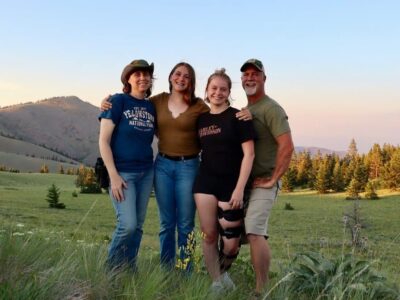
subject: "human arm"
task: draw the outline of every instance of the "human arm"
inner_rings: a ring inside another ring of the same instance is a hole
[[[115,125],[111,119],[102,118],[100,124],[99,147],[101,156],[107,169],[110,179],[110,187],[112,191],[113,197],[119,202],[123,201],[124,197],[123,188],[126,188],[127,186],[125,182],[119,174],[115,166],[112,152],[110,144],[112,135]]]
[[[109,101],[111,97],[111,95],[109,95],[103,99],[100,106],[100,110],[102,111],[106,111],[112,108],[112,105],[111,101]]]
[[[238,180],[235,188],[230,199],[229,203],[232,207],[232,209],[238,209],[242,207],[243,201],[244,189],[252,168],[252,166],[255,154],[254,153],[254,140],[249,140],[242,143],[243,158],[241,164],[240,172]]]
[[[272,176],[268,178],[255,178],[253,184],[253,188],[271,188],[275,185],[285,172],[288,169],[294,149],[293,141],[292,140],[291,133],[287,132],[275,138],[278,146],[275,161],[275,167]]]
[[[240,110],[240,111],[236,113],[236,118],[240,119],[238,120],[242,120],[246,121],[251,120],[253,119],[252,115],[250,111],[247,107],[245,107]]]

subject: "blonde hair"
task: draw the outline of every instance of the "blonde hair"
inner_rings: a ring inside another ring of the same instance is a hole
[[[207,90],[211,80],[217,77],[221,78],[226,81],[228,85],[229,93],[231,92],[232,82],[230,78],[226,73],[225,67],[220,69],[216,69],[213,74],[210,75],[207,81],[206,87],[205,90],[205,101],[208,102],[209,102],[209,100],[207,96]],[[229,98],[227,101],[228,104],[230,104]]]

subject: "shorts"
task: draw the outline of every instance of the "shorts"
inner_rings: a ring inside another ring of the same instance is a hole
[[[279,189],[279,183],[275,187],[268,189],[263,188],[259,188],[251,189],[249,197],[247,200],[245,211],[245,228],[246,234],[252,234],[264,236],[267,240],[268,236],[267,233],[269,216],[273,205],[276,201]]]
[[[193,193],[200,193],[214,195],[219,201],[224,202],[229,202],[231,198],[233,192],[236,186],[238,178],[238,175],[233,175],[229,174],[225,175],[218,175],[212,174],[203,169],[200,168],[194,183],[193,188]]]

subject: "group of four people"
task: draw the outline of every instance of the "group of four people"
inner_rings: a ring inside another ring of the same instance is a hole
[[[169,74],[169,93],[164,93],[148,98],[151,94],[154,66],[143,60],[135,60],[126,66],[122,72],[123,94],[117,94],[102,101],[99,144],[101,154],[110,176],[110,196],[117,215],[117,225],[109,248],[108,264],[114,268],[126,263],[135,268],[147,206],[153,182],[160,216],[160,252],[162,264],[170,267],[175,266],[177,230],[179,257],[184,260],[189,236],[193,232],[196,206],[198,211],[203,240],[202,244],[205,263],[212,280],[214,289],[233,288],[234,284],[226,272],[239,253],[240,241],[243,225],[250,245],[251,257],[256,276],[256,292],[261,292],[266,282],[271,257],[267,239],[267,228],[269,213],[278,193],[279,179],[288,168],[293,148],[293,144],[286,114],[279,104],[265,94],[266,75],[262,62],[256,59],[250,59],[241,66],[243,87],[248,99],[247,109],[241,111],[230,107],[231,80],[224,69],[217,70],[208,78],[204,101],[195,96],[195,72],[191,65],[183,62],[176,65]],[[153,166],[152,141],[155,133],[158,138],[158,153]]]

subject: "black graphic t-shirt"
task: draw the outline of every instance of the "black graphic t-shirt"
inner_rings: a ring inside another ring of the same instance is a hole
[[[210,172],[215,175],[239,174],[243,155],[241,144],[246,141],[255,139],[255,132],[253,126],[252,121],[241,121],[237,119],[235,115],[239,110],[230,107],[219,114],[212,114],[208,112],[201,115],[198,120],[197,126],[201,149],[201,161],[200,168],[206,172]]]

